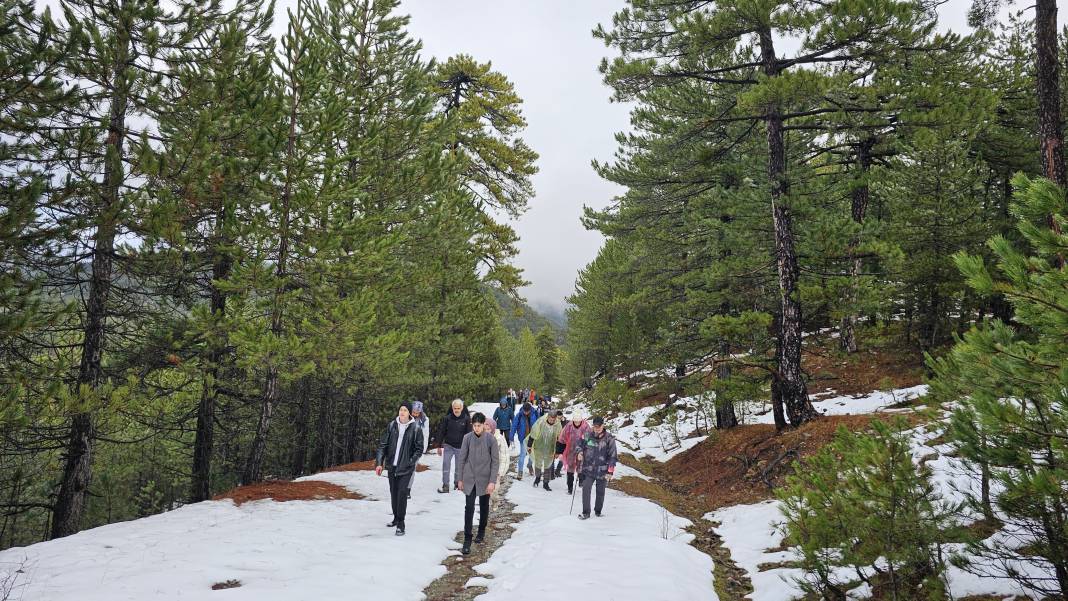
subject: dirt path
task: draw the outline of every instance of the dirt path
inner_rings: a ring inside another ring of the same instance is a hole
[[[690,520],[693,524],[688,530],[696,537],[690,544],[710,556],[714,563],[714,586],[720,601],[747,601],[749,594],[753,592],[752,584],[746,572],[733,561],[729,550],[715,530],[716,524],[703,518],[706,511],[695,503],[689,491],[675,489],[656,475],[658,465],[651,461],[639,461],[628,455],[621,455],[621,461],[652,479],[646,480],[636,477],[624,477],[613,481],[610,486],[630,495],[649,499],[675,514]]]
[[[448,571],[424,589],[427,601],[470,601],[487,590],[484,586],[465,587],[466,583],[473,577],[478,576],[473,567],[483,563],[514,533],[516,524],[522,521],[527,515],[515,512],[515,505],[507,500],[507,492],[514,480],[509,473],[503,479],[497,508],[491,510],[489,525],[484,542],[480,544],[474,544],[470,556],[456,555],[447,557],[442,563]],[[456,534],[456,542],[462,544],[463,534],[462,530]],[[462,514],[457,516],[458,522],[462,525]],[[477,524],[477,507],[475,518]]]

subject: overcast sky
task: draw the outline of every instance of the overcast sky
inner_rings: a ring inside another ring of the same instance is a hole
[[[609,50],[590,33],[598,23],[610,24],[612,15],[626,4],[621,0],[404,0],[401,9],[411,15],[410,33],[423,41],[425,55],[443,59],[459,53],[469,54],[507,76],[524,102],[522,110],[529,124],[523,138],[539,155],[539,172],[534,178],[535,196],[527,212],[513,224],[520,237],[518,263],[531,285],[520,291],[532,304],[562,308],[573,287],[578,270],[594,258],[602,242],[601,234],[584,230],[579,220],[584,204],[602,208],[621,190],[598,177],[590,165],[592,159],[610,159],[615,148],[614,133],[627,128],[629,111],[625,105],[609,103],[610,90],[603,83],[597,67]]]

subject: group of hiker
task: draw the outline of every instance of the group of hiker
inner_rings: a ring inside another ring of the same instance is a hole
[[[552,409],[552,397],[538,397],[532,388],[517,392],[510,390],[502,397],[491,418],[480,412],[471,414],[461,399],[455,399],[435,430],[438,455],[442,456],[442,483],[439,494],[459,490],[465,494],[463,555],[470,554],[472,543],[481,543],[484,539],[491,506],[501,482],[511,466],[510,448],[515,440],[519,445],[518,461],[515,466],[515,479],[521,481],[526,470],[534,479],[533,486],[552,492],[549,482],[566,474],[567,494],[577,494],[576,486],[581,489],[582,510],[578,517],[584,521],[592,515],[602,516],[607,483],[613,476],[617,460],[616,439],[606,430],[601,415],[589,420],[578,407],[566,418],[562,410]],[[429,422],[420,402],[403,402],[380,440],[375,463],[378,476],[385,470],[388,476],[393,518],[387,527],[394,527],[396,536],[404,536],[406,510],[417,462],[427,450],[431,438]],[[479,507],[479,527],[474,531],[473,518],[476,501]]]

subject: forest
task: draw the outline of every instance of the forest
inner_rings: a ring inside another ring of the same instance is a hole
[[[424,400],[430,416],[442,415],[450,399],[492,400],[509,387],[533,386],[551,393],[556,385],[557,336],[545,320],[525,318],[516,291],[524,282],[514,263],[516,234],[507,221],[526,210],[537,155],[522,139],[521,101],[507,77],[466,54],[438,62],[423,58],[393,0],[302,2],[280,17],[269,2],[197,0],[172,3],[76,0],[42,10],[31,1],[3,0],[0,28],[0,392],[0,548],[69,535],[84,528],[147,515],[211,497],[237,484],[298,475],[372,456],[377,434],[400,400]],[[289,26],[279,40],[270,34],[270,24],[285,15]]]

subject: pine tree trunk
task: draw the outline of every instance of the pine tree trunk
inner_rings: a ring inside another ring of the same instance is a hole
[[[232,267],[232,258],[224,248],[226,244],[225,229],[231,217],[227,201],[217,197],[218,207],[216,213],[215,240],[210,251],[212,255],[212,281],[210,285],[211,324],[216,330],[210,337],[210,349],[206,358],[206,368],[203,375],[202,393],[198,405],[196,432],[195,436],[190,503],[209,499],[211,494],[210,482],[213,447],[213,431],[218,394],[218,384],[221,363],[225,354],[225,344],[218,339],[220,323],[225,314],[227,296],[215,283],[229,277]]]
[[[786,175],[786,157],[782,116],[777,107],[772,107],[764,116],[767,131],[768,151],[767,175],[771,186],[772,215],[781,306],[781,320],[777,339],[778,353],[779,394],[791,425],[798,426],[817,415],[809,400],[801,366],[802,330],[802,311],[798,289],[799,269],[795,246],[791,212],[785,203],[788,190]],[[766,28],[758,33],[765,74],[772,78],[780,74],[780,66],[775,55],[771,30]]]
[[[785,429],[788,424],[785,417],[779,372],[777,370],[772,374],[771,389],[771,399],[774,422],[777,431],[781,431]],[[775,353],[775,365],[782,364],[782,344],[776,344]],[[774,316],[773,330],[777,333],[782,329],[780,325],[781,319],[780,315],[777,312]]]
[[[860,258],[856,256],[860,240],[858,235],[850,239],[847,250],[847,259],[849,266],[848,314],[842,319],[840,331],[840,349],[848,353],[855,353],[858,349],[856,334],[856,325],[858,321],[858,315],[855,307],[859,297],[859,280],[862,266]],[[875,141],[869,138],[860,142],[857,148],[857,165],[863,181],[852,190],[851,201],[851,217],[859,227],[863,224],[870,197],[870,189],[867,179],[872,164],[871,153]]]
[[[92,395],[103,381],[102,359],[105,348],[105,334],[113,267],[114,243],[119,215],[121,211],[120,190],[124,178],[123,159],[126,115],[128,103],[127,63],[131,48],[126,14],[115,30],[117,36],[115,60],[112,66],[112,93],[110,101],[108,131],[105,146],[104,170],[91,263],[91,274],[83,332],[82,350],[75,395],[81,398],[83,391]],[[94,416],[88,411],[74,415],[71,422],[61,483],[53,510],[51,538],[60,538],[79,531],[87,493],[92,480],[92,458],[95,436]]]
[[[1063,188],[1068,186],[1063,155],[1063,136],[1060,109],[1060,103],[1057,25],[1057,0],[1036,0],[1035,40],[1036,44],[1036,74],[1038,109],[1039,131],[1042,155],[1043,174]]]
[[[733,401],[729,398],[724,399],[716,397],[716,422],[715,427],[718,429],[727,429],[732,428],[738,425],[738,421]],[[717,378],[720,380],[728,380],[731,376],[731,366],[730,361],[725,359],[717,367]],[[725,342],[721,342],[719,350],[720,356],[725,358],[729,356],[729,345]]]
[[[286,154],[286,168],[285,181],[281,197],[280,224],[276,270],[275,274],[278,279],[273,295],[271,310],[271,332],[276,338],[282,335],[284,284],[282,280],[287,272],[290,220],[290,207],[292,194],[293,168],[297,130],[297,122],[300,91],[294,81],[289,114],[289,125]],[[253,442],[242,478],[242,484],[258,481],[261,477],[262,464],[273,408],[279,396],[279,378],[278,369],[272,357],[267,358],[265,383],[262,397],[260,414]]]
[[[311,408],[311,397],[310,376],[306,376],[301,380],[300,391],[301,396],[295,423],[296,436],[291,463],[291,473],[294,477],[303,475],[306,465],[309,434],[308,430]]]

